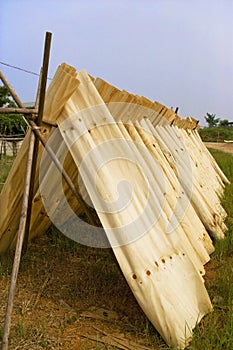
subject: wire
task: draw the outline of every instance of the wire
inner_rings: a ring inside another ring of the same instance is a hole
[[[27,70],[24,69],[16,66],[11,65],[7,63],[3,62],[0,61],[0,64],[7,66],[11,68],[13,68],[27,73],[30,74],[38,76],[40,76],[40,74]],[[53,79],[48,77],[48,78],[46,79],[51,80]]]

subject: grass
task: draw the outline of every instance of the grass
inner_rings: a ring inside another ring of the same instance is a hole
[[[0,164],[0,192],[6,180],[8,174],[13,163],[14,157],[7,156],[1,155]]]
[[[227,154],[220,151],[215,150],[211,150],[211,153],[224,173],[227,177],[231,183],[226,187],[223,199],[222,200],[222,204],[230,217],[233,218],[233,167],[233,155]]]
[[[215,240],[215,251],[211,257],[211,261],[206,267],[207,271],[207,275],[205,279],[207,288],[214,307],[214,312],[207,316],[196,329],[194,335],[192,343],[188,349],[192,350],[196,349],[217,350],[229,350],[233,349],[233,264],[233,181],[233,156],[216,150],[210,150],[217,162],[232,183],[227,185],[225,191],[222,203],[228,214],[227,224],[228,228],[225,240]],[[211,278],[207,278],[210,273]]]
[[[233,128],[231,127],[226,128],[222,127],[205,127],[201,129],[200,130],[200,135],[203,141],[206,142],[224,142],[224,140],[233,140]]]
[[[94,324],[110,333],[118,332],[133,340],[141,341],[153,349],[169,349],[139,307],[117,265],[111,250],[94,248],[82,246],[64,236],[52,226],[47,234],[37,238],[30,246],[29,250],[22,258],[14,308],[13,321],[10,338],[10,349],[28,349],[32,350],[41,349],[106,349],[113,350],[114,347],[102,345],[99,341],[94,344],[86,339],[80,340],[77,333],[80,331],[90,333]],[[231,182],[226,188],[222,202],[229,216],[227,223],[229,229],[224,240],[214,242],[216,249],[206,267],[206,286],[214,307],[214,312],[206,316],[195,329],[193,339],[187,350],[232,350],[233,344],[233,242],[233,156],[218,151],[210,151]],[[7,291],[12,263],[12,256],[0,257],[0,312],[3,317],[7,295]],[[81,317],[82,311],[89,310],[92,305],[115,311],[120,315],[120,320],[108,323]],[[1,182],[5,181],[7,170],[10,166],[11,159],[6,158],[1,160],[0,175]],[[0,320],[0,333],[3,324]]]

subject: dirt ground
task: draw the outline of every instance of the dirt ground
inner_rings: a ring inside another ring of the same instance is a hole
[[[43,349],[70,350],[87,350],[96,349],[101,350],[126,349],[139,350],[135,343],[153,350],[153,338],[159,346],[155,349],[163,349],[167,348],[165,344],[154,328],[150,325],[137,303],[118,266],[112,251],[108,249],[96,249],[75,244],[67,238],[61,234],[54,235],[49,233],[38,238],[30,245],[27,253],[23,256],[18,279],[13,311],[9,350],[39,350]],[[3,328],[12,262],[12,256],[0,260],[0,330]],[[129,340],[134,343],[129,348],[119,344],[128,344]]]
[[[209,148],[219,150],[224,152],[233,154],[233,142],[231,143],[224,143],[210,142],[206,142],[203,144],[205,144],[207,148]]]

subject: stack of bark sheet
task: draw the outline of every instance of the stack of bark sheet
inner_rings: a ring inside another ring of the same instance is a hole
[[[73,180],[88,203],[94,207],[102,225],[108,242],[111,246],[128,283],[142,309],[167,343],[175,347],[183,348],[190,342],[194,328],[204,315],[213,310],[204,283],[204,266],[209,260],[214,248],[209,235],[223,239],[225,227],[224,220],[227,215],[219,202],[227,179],[203,144],[197,132],[197,122],[191,118],[180,118],[171,110],[156,102],[121,91],[100,79],[94,79],[84,71],[77,73],[73,67],[63,64],[58,69],[47,91],[42,131]],[[43,160],[38,165],[32,211],[30,238],[43,233],[48,229],[52,221],[60,227],[68,227],[73,214],[82,214],[82,208],[61,178],[40,146],[38,158]],[[26,137],[0,196],[0,251],[1,255],[14,246],[18,229],[28,137]],[[79,236],[77,240],[82,243],[87,239],[89,245],[98,246],[93,236],[88,237],[88,232],[84,232],[85,239]],[[45,123],[58,125],[57,130]],[[66,210],[67,206],[73,210]]]

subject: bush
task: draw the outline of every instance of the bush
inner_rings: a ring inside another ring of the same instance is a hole
[[[224,142],[224,140],[233,140],[233,128],[231,127],[207,127],[200,129],[200,131],[199,132],[201,137],[204,142]]]

